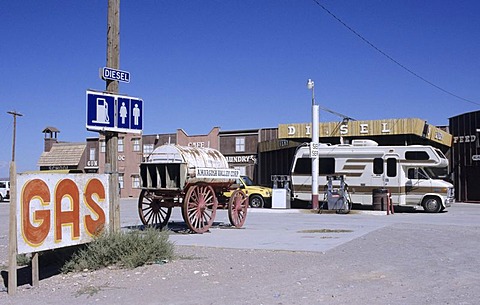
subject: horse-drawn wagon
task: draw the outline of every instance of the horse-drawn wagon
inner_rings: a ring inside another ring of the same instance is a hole
[[[191,231],[198,233],[203,233],[209,230],[215,218],[217,207],[228,208],[228,215],[231,224],[238,228],[242,227],[245,221],[248,207],[248,196],[240,189],[235,190],[229,198],[223,195],[239,177],[239,171],[229,168],[225,157],[217,150],[210,148],[187,147],[167,144],[157,147],[140,166],[141,183],[142,189],[138,203],[138,210],[141,221],[145,225],[161,227],[167,226],[173,207],[181,207],[183,219]]]

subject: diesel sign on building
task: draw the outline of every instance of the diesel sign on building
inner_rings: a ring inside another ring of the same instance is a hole
[[[361,121],[333,122],[319,123],[319,134],[320,138],[360,137],[395,136],[414,135],[449,147],[451,145],[452,137],[450,134],[439,128],[429,124],[425,121],[417,118],[407,118],[405,119],[393,119],[377,120]],[[311,138],[311,124],[307,123],[299,124],[279,124],[279,138]]]

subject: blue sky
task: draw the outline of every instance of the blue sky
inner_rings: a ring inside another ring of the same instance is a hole
[[[378,48],[412,71],[445,90],[471,101],[467,102],[449,95],[417,78],[382,55],[342,25],[312,0],[154,0],[136,1],[121,0],[120,17],[120,69],[131,72],[131,83],[120,85],[120,93],[142,98],[144,102],[144,133],[149,134],[174,132],[180,127],[191,135],[208,133],[215,126],[228,130],[275,127],[279,124],[309,122],[311,118],[311,93],[306,87],[307,78],[315,80],[316,101],[322,106],[360,120],[418,117],[436,125],[448,125],[448,117],[480,109],[480,55],[480,1],[463,1],[367,0],[363,1],[331,0],[316,0]],[[8,164],[11,159],[12,131],[12,118],[6,111],[15,110],[25,115],[17,120],[16,158],[18,171],[34,170],[43,148],[43,129],[47,126],[58,127],[60,141],[81,142],[87,137],[96,137],[97,133],[86,131],[86,109],[85,93],[87,89],[105,90],[105,82],[99,78],[99,68],[106,65],[106,34],[107,0],[59,1],[2,1],[0,5],[0,124],[1,132],[0,177],[8,177]],[[339,117],[321,110],[320,121],[339,121]]]

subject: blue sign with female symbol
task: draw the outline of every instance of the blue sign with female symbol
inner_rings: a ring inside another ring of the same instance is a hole
[[[87,91],[87,120],[86,127],[88,130],[99,131],[128,132],[133,133],[141,133],[143,128],[143,100],[126,96],[117,95],[91,91]]]
[[[118,118],[117,127],[120,128],[130,129],[137,130],[142,130],[143,124],[143,119],[142,115],[143,111],[143,101],[138,99],[131,98],[119,97],[117,101],[117,108]]]

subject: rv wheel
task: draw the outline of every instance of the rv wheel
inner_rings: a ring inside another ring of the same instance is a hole
[[[429,213],[437,213],[441,210],[442,206],[441,201],[436,197],[426,197],[423,202],[422,205],[425,211]]]
[[[251,195],[250,198],[249,202],[251,207],[254,208],[262,208],[264,205],[264,201],[262,197],[258,195]]]

